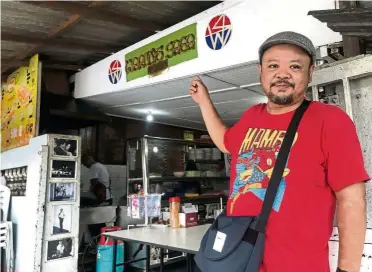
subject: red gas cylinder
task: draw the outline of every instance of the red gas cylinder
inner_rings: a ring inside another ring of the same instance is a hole
[[[103,272],[112,271],[114,251],[114,242],[112,238],[106,237],[102,234],[97,246],[97,255],[96,268],[96,272]],[[120,264],[124,262],[125,258],[124,257],[124,245],[122,241],[117,241],[116,260],[116,264]],[[105,227],[101,228],[101,234],[109,232],[118,231],[123,228],[116,226],[112,227]],[[116,267],[116,272],[124,272],[124,267],[122,266]]]
[[[105,236],[101,235],[99,240],[98,245],[112,245],[114,244],[113,239],[110,238]],[[105,227],[101,228],[101,234],[103,233],[117,231],[122,230],[122,228],[118,226],[113,226],[111,227]]]

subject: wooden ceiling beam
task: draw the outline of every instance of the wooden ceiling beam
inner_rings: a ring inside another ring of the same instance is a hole
[[[47,39],[52,39],[56,37],[72,27],[76,24],[81,20],[81,16],[79,14],[75,14],[63,22],[58,26],[50,31],[47,35]],[[22,60],[36,53],[40,47],[44,46],[49,43],[49,40],[46,40],[46,43],[42,44],[33,45],[25,51],[15,58],[21,60]],[[108,3],[105,1],[92,1],[88,6],[88,8],[94,8],[100,6],[106,5]]]
[[[79,65],[72,63],[61,62],[49,61],[42,61],[42,67],[45,68],[56,69],[63,70],[78,71],[83,69],[87,67],[84,65]],[[17,68],[23,66],[28,66],[29,64],[29,60],[18,60],[2,59],[1,62],[2,66],[6,66],[9,70],[9,68]]]
[[[78,50],[95,53],[108,54],[116,53],[126,47],[126,44],[121,47],[104,47],[98,46],[88,45],[77,43],[66,42],[53,40],[49,40],[44,38],[40,38],[28,36],[17,35],[5,32],[1,32],[1,40],[12,41],[21,43],[41,45],[46,44],[50,46],[61,47],[65,49],[69,49]]]
[[[83,17],[94,20],[98,20],[112,23],[120,25],[125,25],[136,29],[147,30],[145,31],[156,32],[164,29],[169,26],[167,26],[148,21],[135,19],[127,16],[103,10],[94,9],[88,8],[82,5],[67,1],[24,1],[24,3],[35,5],[52,9],[61,10],[68,12],[72,14],[78,14]]]

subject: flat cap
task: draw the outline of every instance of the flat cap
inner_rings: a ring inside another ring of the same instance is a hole
[[[262,59],[262,58],[265,51],[271,47],[275,45],[282,44],[292,44],[297,46],[301,48],[307,52],[312,59],[313,63],[317,62],[316,61],[316,50],[311,40],[305,36],[301,34],[294,32],[288,31],[284,31],[286,32],[281,32],[274,35],[270,37],[260,46],[259,51],[259,58],[261,63]]]

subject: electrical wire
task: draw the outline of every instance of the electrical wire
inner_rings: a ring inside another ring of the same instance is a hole
[[[83,252],[82,259],[81,263],[82,265],[83,272],[85,272],[85,267],[84,263],[85,255],[87,251],[90,247],[94,249],[95,248],[97,248],[97,242],[99,238],[102,234],[100,234],[90,239]],[[117,216],[116,216],[111,220],[108,222],[115,222],[117,220]]]
[[[97,244],[98,238],[103,234],[100,234],[96,236],[90,239],[90,240],[86,246],[83,252],[82,259],[81,261],[83,272],[87,271],[85,269],[85,262],[84,264],[85,255],[87,251],[90,247],[94,249],[95,248],[97,248]]]

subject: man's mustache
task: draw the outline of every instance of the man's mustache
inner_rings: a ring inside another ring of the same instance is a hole
[[[279,81],[273,82],[270,84],[270,87],[273,87],[279,85],[287,85],[293,88],[295,87],[295,84],[290,82],[286,80],[277,80]]]

